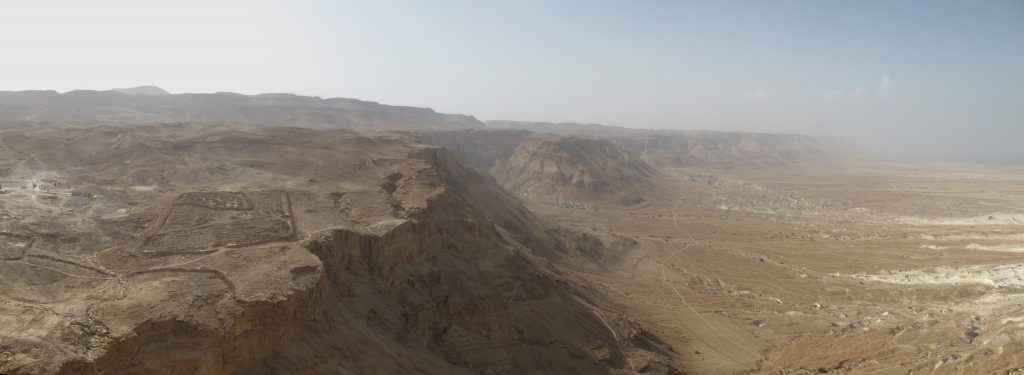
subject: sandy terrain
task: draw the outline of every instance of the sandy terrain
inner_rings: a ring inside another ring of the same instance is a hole
[[[740,170],[673,169],[679,196],[643,210],[600,207],[590,210],[561,208],[537,204],[530,207],[563,224],[592,231],[604,238],[619,238],[627,244],[608,256],[598,269],[578,266],[576,276],[601,286],[611,300],[676,349],[679,369],[694,373],[1003,373],[1020,365],[1021,309],[1024,275],[1020,214],[1024,209],[1024,191],[1018,180],[1024,171],[1011,167],[926,164],[898,165],[873,162],[852,162]],[[720,176],[709,181],[695,177],[709,172]]]

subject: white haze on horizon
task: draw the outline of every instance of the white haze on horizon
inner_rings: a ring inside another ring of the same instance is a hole
[[[830,3],[803,1],[776,3],[748,2],[637,2],[307,1],[44,1],[0,1],[0,40],[5,48],[0,63],[0,90],[54,89],[60,91],[155,85],[176,93],[230,91],[243,93],[286,92],[327,97],[348,97],[396,105],[421,106],[488,119],[594,123],[630,127],[797,133],[844,138],[886,155],[905,158],[1024,162],[1024,42],[1024,5],[1018,1],[964,2],[933,1]]]

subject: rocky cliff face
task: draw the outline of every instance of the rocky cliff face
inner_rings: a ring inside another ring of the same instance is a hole
[[[628,373],[630,366],[621,342],[590,304],[592,293],[563,277],[552,261],[579,251],[600,255],[602,243],[581,234],[568,235],[539,220],[490,180],[461,165],[444,149],[413,144],[403,135],[364,136],[350,132],[268,128],[176,126],[62,129],[5,129],[1,141],[0,152],[16,175],[47,172],[47,178],[97,193],[87,206],[71,209],[49,206],[39,193],[19,192],[0,201],[2,240],[21,243],[22,252],[3,252],[0,273],[0,372],[23,374],[359,373],[588,373]],[[26,144],[49,144],[47,154],[24,148]],[[90,157],[76,157],[88,148]]]
[[[436,113],[432,109],[383,105],[373,102],[339,98],[325,99],[287,94],[244,95],[232,93],[194,94],[162,94],[160,88],[141,88],[107,91],[73,91],[63,94],[52,91],[0,92],[0,122],[33,122],[70,124],[121,123],[167,123],[176,122],[237,123],[279,126],[284,125],[331,129],[364,129],[385,130],[408,129],[454,129],[482,127],[481,123],[471,116]]]
[[[507,160],[501,160],[492,172],[500,183],[510,190],[543,201],[564,202],[601,200],[613,197],[624,203],[637,203],[643,200],[642,196],[654,189],[651,179],[659,173],[644,161],[631,155],[616,144],[608,140],[567,136],[546,135],[533,137],[521,143]]]

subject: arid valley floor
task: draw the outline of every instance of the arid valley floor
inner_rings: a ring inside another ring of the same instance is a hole
[[[1021,241],[1024,173],[1019,168],[958,165],[875,163],[856,162],[721,172],[718,178],[695,178],[687,171],[672,173],[678,195],[640,210],[602,209],[595,211],[535,207],[554,221],[602,235],[626,238],[628,243],[595,268],[579,270],[576,276],[603,292],[610,304],[627,313],[676,349],[679,367],[693,373],[1003,373],[1021,364],[1024,276]]]
[[[211,114],[164,110],[157,98],[134,107],[103,108],[85,114],[26,108],[20,116],[53,117],[44,124],[12,116],[0,129],[0,362],[0,372],[11,374],[547,374],[1014,373],[1024,367],[1024,168],[1019,166],[885,161],[831,153],[828,146],[805,137],[738,133],[645,131],[502,122],[483,124],[472,118],[351,101],[317,102],[269,118],[301,120],[304,127],[273,126],[223,110]],[[278,97],[245,97],[241,112],[249,116],[266,100],[279,109]],[[82,117],[90,123],[68,123],[64,119]]]

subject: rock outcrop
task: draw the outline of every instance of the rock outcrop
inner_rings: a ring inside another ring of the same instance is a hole
[[[633,156],[611,141],[603,139],[569,136],[542,135],[532,137],[521,143],[509,158],[498,163],[491,171],[497,180],[508,189],[532,198],[562,204],[573,204],[570,202],[587,202],[614,199],[626,204],[643,202],[643,196],[655,189],[651,179],[657,176],[658,172],[644,161]]]

